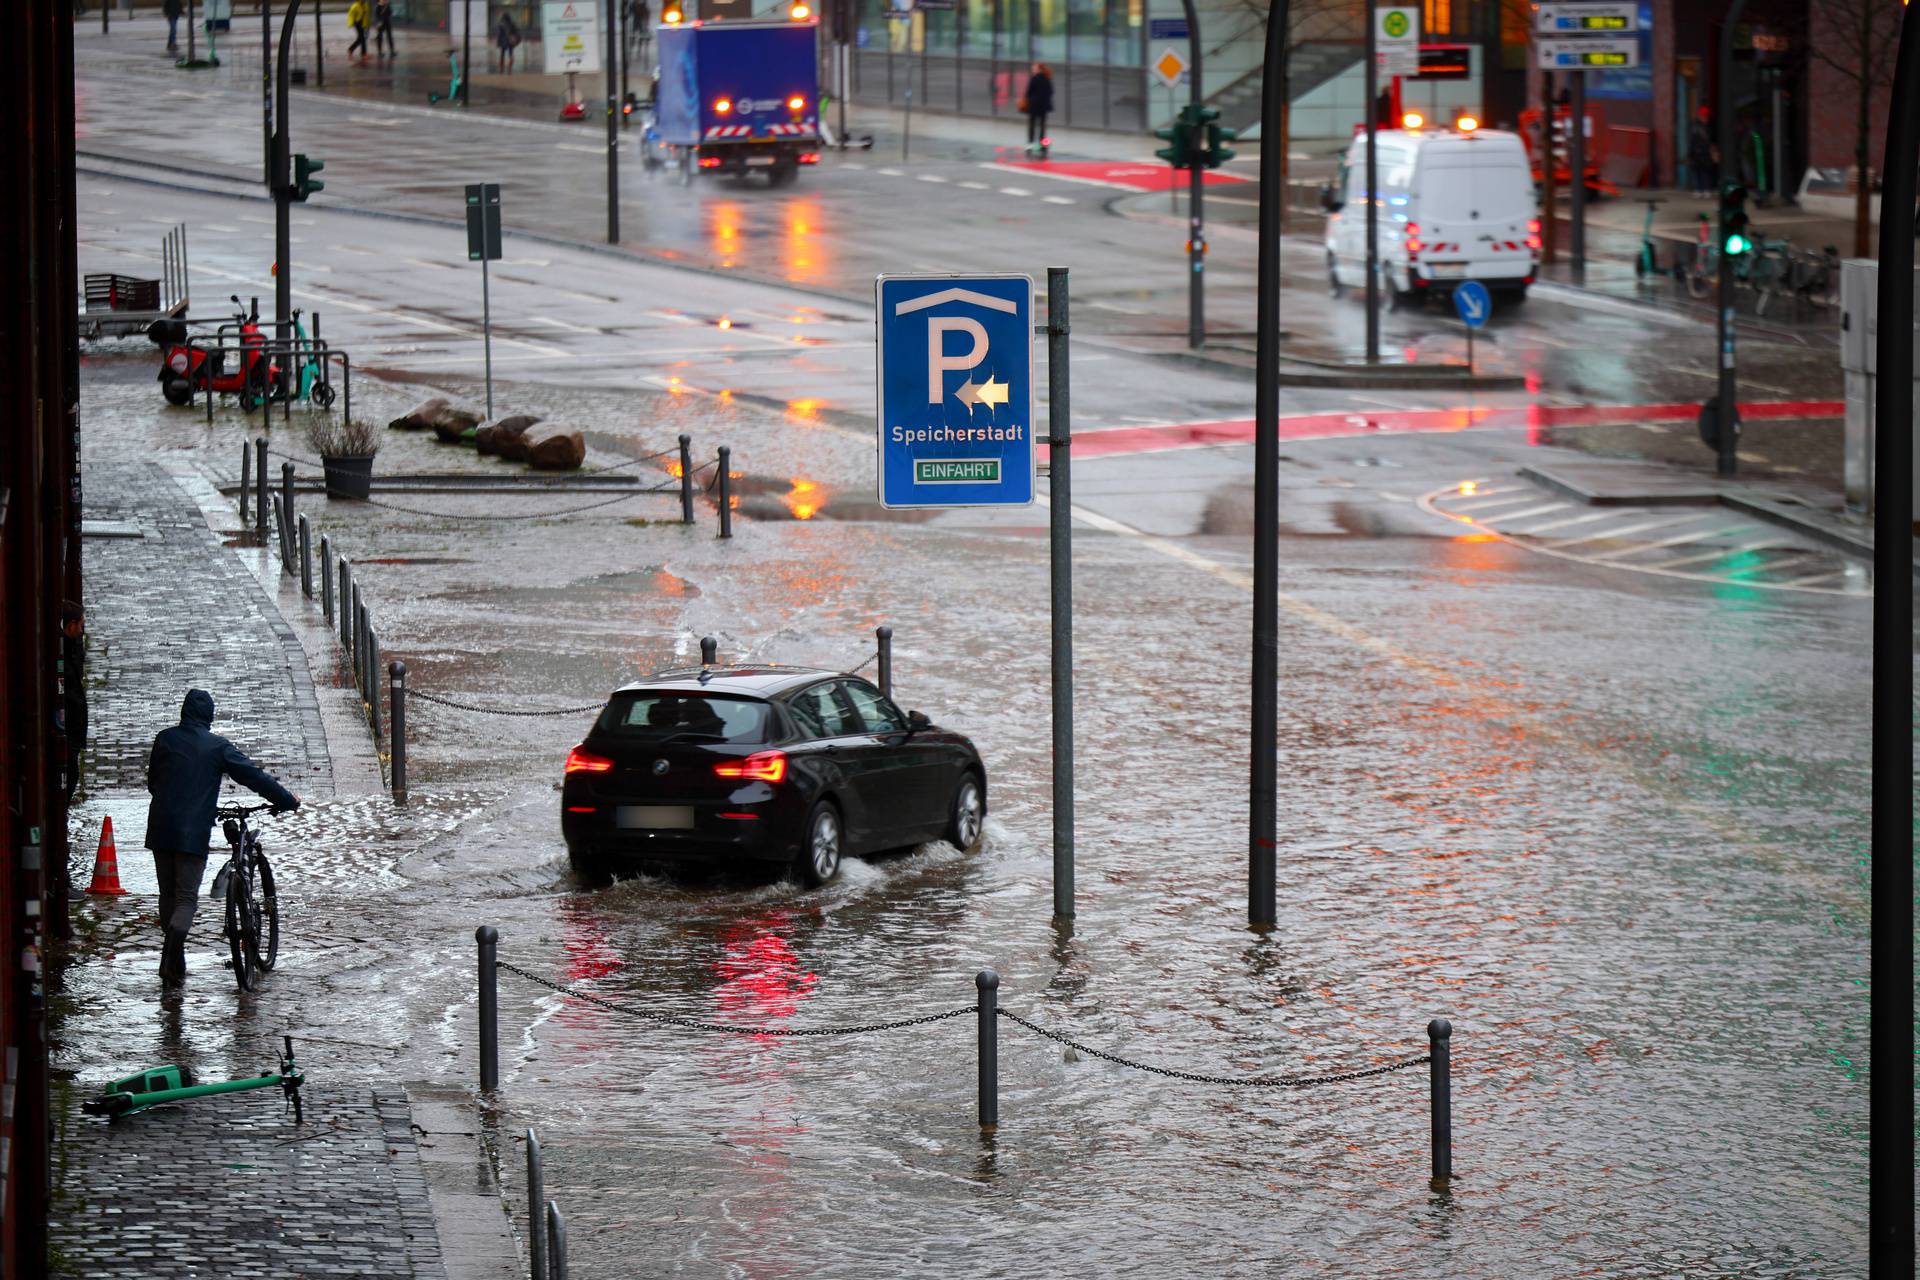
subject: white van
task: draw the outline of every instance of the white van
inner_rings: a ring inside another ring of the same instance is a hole
[[[1528,156],[1518,135],[1506,131],[1441,129],[1378,130],[1378,252],[1384,292],[1390,307],[1420,300],[1469,278],[1484,283],[1501,301],[1521,302],[1536,274],[1540,245],[1540,224]],[[1366,277],[1366,139],[1363,132],[1350,144],[1337,179],[1322,194],[1329,213],[1325,236],[1331,292],[1337,297],[1344,288],[1364,288]]]

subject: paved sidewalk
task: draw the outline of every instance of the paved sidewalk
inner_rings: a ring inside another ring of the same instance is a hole
[[[305,1123],[296,1129],[277,1089],[229,1095],[154,1110],[115,1124],[78,1115],[77,1104],[63,1109],[57,1154],[54,1224],[55,1273],[97,1280],[155,1280],[202,1275],[238,1279],[413,1277],[417,1280],[446,1280],[405,1092],[391,1086],[368,1090],[309,1088],[303,1092]]]

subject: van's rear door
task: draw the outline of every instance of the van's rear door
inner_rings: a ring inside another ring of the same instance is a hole
[[[1465,141],[1459,146],[1433,147],[1423,159],[1413,215],[1421,227],[1423,273],[1434,279],[1520,280],[1532,274],[1534,264],[1528,238],[1535,208],[1531,177],[1522,149]]]

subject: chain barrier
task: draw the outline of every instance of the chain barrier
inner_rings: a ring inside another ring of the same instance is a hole
[[[717,488],[721,478],[717,459],[694,469],[693,475],[697,478],[701,471],[712,469],[713,475],[707,480],[703,491],[710,494]]]
[[[979,1006],[970,1005],[912,1018],[854,1026],[803,1028],[768,1026],[749,1026],[709,1022],[642,1010],[555,983],[504,960],[495,960],[496,968],[513,973],[553,992],[618,1013],[645,1020],[689,1029],[739,1035],[799,1038],[851,1035],[893,1030],[927,1024],[976,1013]]]
[[[308,466],[324,467],[323,461],[285,452],[269,446],[267,452],[271,455]]]
[[[556,511],[505,514],[499,513],[458,513],[435,511],[413,508],[369,498],[362,500],[368,505],[394,511],[439,519],[473,521],[504,521],[554,518],[592,510],[647,494],[665,492],[678,489],[677,481],[674,485],[639,489],[602,501]]]
[[[598,475],[616,471],[671,455],[677,455],[677,447],[604,467],[583,470],[575,474],[586,475]]]
[[[405,694],[410,699],[415,698],[459,710],[483,714],[516,717],[552,717],[582,714],[589,711],[598,711],[604,708],[605,701],[585,706],[564,708],[535,710],[488,707],[465,703],[431,694],[410,685]]]
[[[845,675],[855,675],[874,663],[879,657],[878,651],[876,650],[857,666],[842,673]]]
[[[1321,1075],[1232,1077],[1184,1071],[1146,1064],[1097,1049],[1038,1025],[1004,1008],[999,1008],[999,1015],[1046,1038],[1065,1045],[1078,1052],[1135,1070],[1191,1082],[1235,1087],[1300,1088],[1337,1083],[1382,1075],[1428,1064],[1432,1060],[1429,1054],[1377,1066]]]

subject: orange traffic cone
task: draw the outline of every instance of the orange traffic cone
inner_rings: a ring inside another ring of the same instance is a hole
[[[113,834],[111,816],[104,820],[92,881],[87,892],[93,894],[122,895],[127,892],[120,884],[117,871],[117,855]]]

